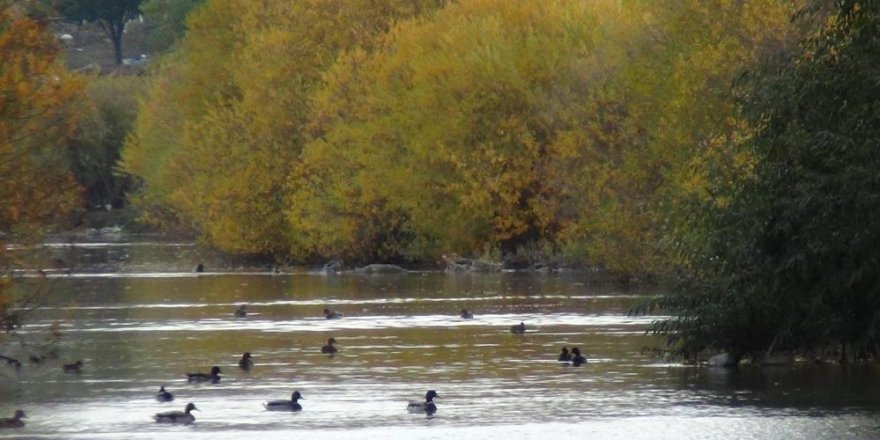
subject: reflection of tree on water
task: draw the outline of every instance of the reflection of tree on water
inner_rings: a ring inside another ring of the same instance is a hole
[[[28,275],[0,280],[0,336],[0,375],[15,379],[23,369],[33,368],[58,357],[57,343],[61,335],[59,320],[51,321],[37,325],[34,321],[41,312],[40,308],[47,303],[49,294],[56,282],[43,276],[34,276],[32,271],[22,271],[18,273],[31,273]]]
[[[850,404],[852,410],[861,406],[865,409],[877,408],[876,395],[880,380],[876,375],[876,367],[869,365],[849,366],[845,368],[831,364],[794,364],[785,366],[765,366],[747,365],[736,368],[682,368],[677,376],[681,389],[696,389],[701,391],[698,399],[690,401],[690,405],[753,406],[757,409],[790,408],[801,411],[840,411]]]

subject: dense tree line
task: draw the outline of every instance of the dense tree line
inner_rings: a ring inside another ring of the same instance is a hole
[[[712,174],[711,197],[695,202],[681,251],[685,263],[677,289],[656,303],[675,318],[655,324],[654,330],[668,335],[674,348],[692,357],[708,349],[730,352],[734,359],[766,357],[778,352],[801,353],[814,358],[836,357],[843,361],[876,358],[880,337],[880,273],[877,269],[880,228],[880,49],[880,2],[838,1],[829,17],[814,14],[820,9],[808,10],[799,18],[813,29],[799,44],[751,69],[737,84],[740,118],[751,130],[732,146],[739,155],[750,158],[738,167],[721,167]]]
[[[790,37],[792,4],[778,1],[708,2],[531,1],[352,1],[311,1],[297,2],[207,2],[189,17],[186,37],[154,77],[121,163],[142,184],[135,200],[153,222],[198,231],[211,244],[231,252],[272,254],[302,262],[337,257],[361,260],[433,260],[445,255],[513,254],[564,255],[621,272],[653,272],[669,258],[660,244],[679,198],[704,186],[696,168],[725,154],[722,142],[737,128],[730,122],[731,102],[725,90],[738,71],[768,49],[781,46]]]
[[[653,325],[676,351],[692,358],[706,351],[728,351],[737,359],[795,352],[860,359],[876,356],[880,301],[875,267],[877,192],[879,6],[874,2],[674,0],[547,0],[318,0],[257,2],[242,0],[145,1],[136,3],[158,36],[151,44],[168,51],[145,77],[83,77],[66,72],[58,61],[58,45],[43,22],[27,17],[21,3],[0,3],[0,203],[0,264],[13,267],[4,241],[38,240],[41,230],[68,221],[84,199],[110,204],[134,184],[130,198],[149,224],[191,232],[224,251],[305,262],[339,258],[361,261],[435,261],[446,256],[518,256],[523,259],[557,256],[624,274],[674,274],[678,281],[673,291],[651,303],[673,317]],[[13,323],[10,277],[0,276],[0,324]]]

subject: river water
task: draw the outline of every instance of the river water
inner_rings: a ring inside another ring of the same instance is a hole
[[[650,352],[660,341],[644,333],[647,324],[658,316],[629,317],[626,311],[646,296],[659,294],[657,288],[625,288],[597,281],[589,275],[504,273],[487,275],[414,272],[396,275],[325,274],[307,270],[270,271],[247,265],[231,265],[191,244],[120,237],[103,241],[48,244],[40,252],[74,266],[72,273],[53,272],[42,282],[47,302],[29,322],[21,339],[32,343],[55,324],[61,332],[58,358],[36,365],[26,362],[18,373],[0,364],[0,416],[9,417],[17,407],[27,412],[26,428],[0,430],[0,437],[78,439],[278,439],[305,436],[311,439],[535,439],[562,436],[596,439],[880,439],[880,381],[877,366],[802,365],[728,370],[697,368],[662,361]],[[200,408],[192,425],[156,424],[150,416],[160,411],[181,410],[190,401]],[[295,389],[303,395],[302,413],[265,412],[263,401],[288,398]],[[407,413],[407,401],[421,399],[429,388],[439,392],[434,416]],[[590,361],[580,368],[555,361],[561,346],[579,346]],[[219,384],[189,384],[184,373],[209,371],[215,364],[223,369]],[[238,359],[245,350],[252,353],[255,366],[249,373],[238,368]],[[159,403],[153,398],[161,384],[177,396],[172,403]],[[60,365],[82,359],[84,365],[80,374],[63,373]],[[333,357],[319,351],[329,337],[336,338],[339,352]],[[321,313],[326,307],[344,313],[343,319],[327,320]],[[9,354],[27,359],[28,349],[12,343]],[[510,334],[510,326],[523,321],[528,329],[524,335]],[[247,318],[232,316],[238,304],[247,304]],[[463,307],[476,314],[472,321],[457,317]],[[205,274],[192,273],[197,262],[206,263]]]

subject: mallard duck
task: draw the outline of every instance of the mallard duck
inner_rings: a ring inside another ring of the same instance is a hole
[[[516,334],[524,334],[526,330],[526,327],[523,321],[520,324],[511,326],[510,328],[510,332]]]
[[[430,415],[434,414],[437,410],[436,404],[433,401],[434,398],[439,397],[435,390],[429,390],[426,394],[424,402],[412,401],[408,402],[407,410],[411,413],[420,413],[424,412]]]
[[[572,357],[571,353],[570,353],[566,347],[563,347],[559,356],[558,361],[561,362],[566,362],[571,361]]]
[[[158,392],[156,396],[156,400],[160,402],[170,402],[174,400],[174,398],[173,394],[165,390],[164,386],[160,386],[160,390]]]
[[[322,346],[321,348],[321,352],[325,354],[333,354],[337,353],[338,350],[333,344],[337,343],[335,339],[331,337],[331,338],[328,339],[327,344]]]
[[[187,373],[188,382],[205,382],[209,381],[212,383],[218,383],[221,379],[219,375],[221,369],[217,366],[212,366],[210,374],[200,373]]]
[[[469,319],[473,319],[474,317],[474,315],[466,309],[462,309],[460,313],[460,317],[467,320]]]
[[[66,373],[80,373],[83,363],[82,359],[77,361],[73,363],[63,365],[63,371]]]
[[[19,428],[24,427],[25,423],[20,419],[26,418],[25,413],[20,409],[15,411],[13,418],[0,418],[0,428]]]
[[[250,352],[244,352],[239,362],[239,367],[243,370],[248,372],[252,369],[253,365],[253,361],[251,358]]]
[[[301,394],[298,391],[294,391],[291,396],[291,400],[275,400],[264,403],[265,409],[271,411],[298,411],[302,410],[302,407],[297,401],[302,398]]]
[[[324,309],[323,312],[327,320],[328,319],[338,319],[343,317],[343,314],[339,312],[328,310],[330,309]]]
[[[586,357],[582,355],[578,347],[574,347],[571,351],[572,355],[571,361],[574,366],[579,366],[587,363]]]
[[[234,312],[234,316],[238,318],[242,318],[246,317],[247,314],[246,309],[246,305],[242,304]]]
[[[188,403],[186,406],[184,411],[171,411],[158,413],[153,416],[156,422],[163,423],[181,423],[188,424],[194,422],[196,418],[190,413],[194,410],[198,410],[193,403]]]

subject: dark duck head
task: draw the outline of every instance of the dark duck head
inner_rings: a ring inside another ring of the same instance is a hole
[[[164,386],[161,386],[156,396],[157,401],[162,402],[170,402],[174,400],[174,398],[173,394],[165,390]]]
[[[338,350],[334,345],[337,341],[332,337],[328,339],[327,344],[323,345],[321,348],[321,352],[325,354],[335,354]]]
[[[241,318],[246,317],[247,314],[246,309],[246,305],[242,304],[235,310],[234,315],[236,317]]]
[[[582,355],[578,347],[574,347],[571,351],[572,355],[571,361],[574,366],[579,366],[587,363],[586,357]]]
[[[437,410],[436,404],[433,401],[433,399],[439,397],[435,390],[429,390],[426,394],[424,402],[418,402],[412,401],[408,403],[407,410],[411,413],[419,413],[423,412],[429,415],[433,415]]]
[[[239,362],[239,367],[243,370],[248,372],[252,369],[253,365],[253,361],[251,357],[251,352],[244,352]]]

